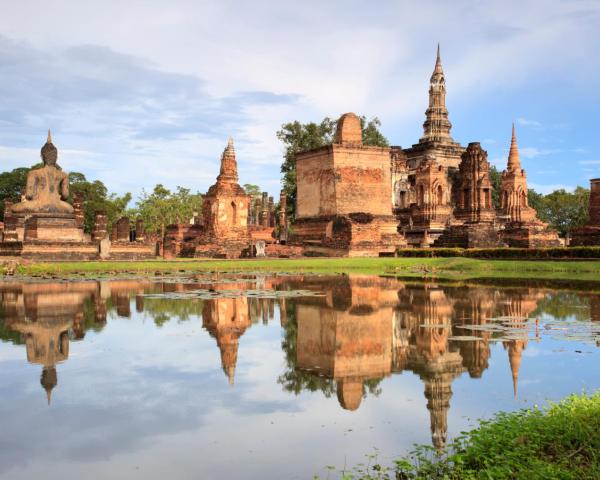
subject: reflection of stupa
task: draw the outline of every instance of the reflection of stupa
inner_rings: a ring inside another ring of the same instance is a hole
[[[237,356],[239,339],[245,331],[251,324],[249,319],[247,298],[242,297],[240,298],[220,298],[212,300],[205,300],[202,313],[203,327],[217,340],[217,344],[220,350],[222,367],[229,380],[230,385],[234,383],[235,370],[237,361]]]
[[[60,282],[26,283],[8,282],[0,284],[0,301],[4,314],[4,323],[7,328],[20,333],[26,348],[27,361],[43,366],[40,382],[46,392],[49,402],[54,388],[58,382],[56,365],[61,362],[67,360],[69,353],[69,335],[76,340],[81,340],[85,337],[86,325],[86,317],[92,319],[92,323],[106,323],[107,300],[111,295],[111,288],[118,290],[138,291],[152,284],[148,282],[128,281],[118,282]]]
[[[75,319],[82,316],[84,298],[89,294],[86,289],[72,288],[67,287],[63,284],[24,284],[11,294],[2,291],[2,304],[5,314],[5,324],[9,328],[20,333],[26,345],[27,360],[31,363],[42,365],[42,372],[40,382],[45,391],[50,405],[52,390],[57,384],[56,364],[67,359],[69,352],[69,342],[68,331],[73,325]]]
[[[392,306],[396,301],[396,290],[385,287],[389,282],[381,278],[375,286],[372,279],[356,276],[349,276],[324,289],[326,293],[326,297],[315,297],[304,299],[296,304],[296,316],[298,329],[297,340],[297,368],[305,371],[314,372],[335,380],[337,396],[342,408],[352,411],[358,408],[362,400],[364,382],[371,379],[379,379],[389,374],[391,366]]]
[[[526,349],[528,343],[527,336],[527,331],[525,322],[536,308],[538,303],[545,295],[541,292],[528,289],[521,289],[517,290],[510,290],[505,292],[506,297],[501,304],[501,314],[507,319],[508,324],[518,329],[523,328],[523,339],[516,339],[503,342],[504,348],[508,350],[508,354],[513,384],[513,391],[516,399],[519,374],[521,363],[522,352]]]
[[[498,300],[497,292],[489,289],[470,288],[468,289],[457,289],[454,312],[454,334],[479,337],[483,341],[466,341],[458,342],[457,346],[463,359],[463,364],[471,378],[480,378],[488,367],[488,360],[491,354],[489,341],[492,336],[490,332],[464,329],[459,328],[464,325],[486,325],[494,315]]]
[[[451,382],[464,372],[463,360],[457,348],[451,349],[448,340],[452,326],[453,302],[440,287],[429,285],[419,285],[417,286],[408,286],[398,292],[400,304],[396,309],[394,332],[395,340],[395,355],[394,372],[410,370],[417,374],[424,383],[428,410],[430,414],[430,424],[433,445],[439,449],[445,447],[447,434],[447,419],[452,393]]]

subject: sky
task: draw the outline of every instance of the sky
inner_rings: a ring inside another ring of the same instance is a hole
[[[235,138],[240,184],[253,183],[277,197],[283,148],[275,132],[288,121],[319,121],[326,116],[336,118],[347,111],[381,119],[382,131],[392,145],[408,147],[420,139],[436,47],[440,41],[447,88],[447,101],[454,139],[464,145],[479,140],[495,166],[505,167],[510,140],[511,123],[515,121],[523,168],[527,170],[530,187],[545,193],[555,189],[589,185],[589,179],[600,177],[600,137],[597,117],[600,113],[600,0],[349,1],[286,1],[102,0],[36,0],[0,0],[0,159],[3,171],[36,164],[49,127],[59,151],[59,163],[65,170],[82,172],[90,179],[101,179],[113,193],[132,192],[135,198],[159,182],[171,189],[179,185],[202,193],[214,182],[228,137]]]

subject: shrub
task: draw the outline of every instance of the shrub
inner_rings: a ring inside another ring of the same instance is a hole
[[[592,246],[588,247],[569,247],[535,248],[475,248],[471,249],[453,248],[406,249],[398,249],[396,254],[400,257],[419,257],[424,258],[447,257],[458,257],[488,259],[596,259],[600,259],[600,247]]]

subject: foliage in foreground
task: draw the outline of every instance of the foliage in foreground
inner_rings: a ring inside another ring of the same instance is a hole
[[[440,455],[430,446],[417,446],[408,456],[395,461],[394,466],[389,468],[378,464],[376,455],[369,456],[369,463],[358,466],[349,471],[341,471],[341,480],[442,479],[450,480],[467,479],[591,479],[600,478],[600,390],[591,395],[573,395],[556,404],[508,413],[499,413],[490,420],[481,421],[477,428],[469,432],[464,432],[449,445],[447,451]]]

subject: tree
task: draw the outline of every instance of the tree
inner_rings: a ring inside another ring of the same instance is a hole
[[[157,184],[154,188],[153,192],[149,195],[144,189],[138,201],[136,212],[139,217],[144,221],[146,229],[150,231],[158,232],[162,238],[165,234],[166,226],[177,221],[186,221],[192,217],[194,213],[200,212],[202,205],[202,196],[198,193],[192,194],[191,190],[178,186],[175,192],[172,192],[161,184]]]
[[[283,124],[277,134],[278,139],[283,142],[285,150],[281,171],[283,175],[282,184],[287,197],[287,211],[288,217],[293,219],[295,213],[296,195],[296,169],[295,160],[297,153],[321,147],[332,143],[336,128],[337,122],[326,116],[320,123],[311,122],[303,124],[298,121]],[[363,141],[365,145],[386,147],[390,145],[387,140],[379,130],[381,123],[377,117],[367,121],[366,117],[360,116]]]
[[[551,227],[557,230],[561,235],[565,235],[574,229],[584,224],[587,220],[588,216],[589,190],[578,186],[572,193],[568,192],[563,189],[556,190],[549,194],[544,196],[539,203],[537,210],[539,218],[543,221],[549,223]]]
[[[490,169],[489,174],[490,181],[492,185],[492,203],[495,208],[500,208],[500,195],[502,180],[502,175],[494,165],[491,165]]]
[[[89,233],[93,228],[95,214],[98,210],[106,213],[109,227],[119,218],[123,215],[132,197],[131,193],[128,192],[121,196],[114,194],[109,195],[106,187],[101,181],[97,180],[91,182],[86,179],[85,175],[78,172],[69,172],[70,194],[70,202],[76,193],[80,193],[83,198],[84,222],[84,230]]]
[[[31,168],[16,168],[9,172],[0,173],[0,186],[1,210],[2,220],[4,217],[4,203],[6,199],[15,202],[20,201],[21,195],[25,188],[27,174]]]

